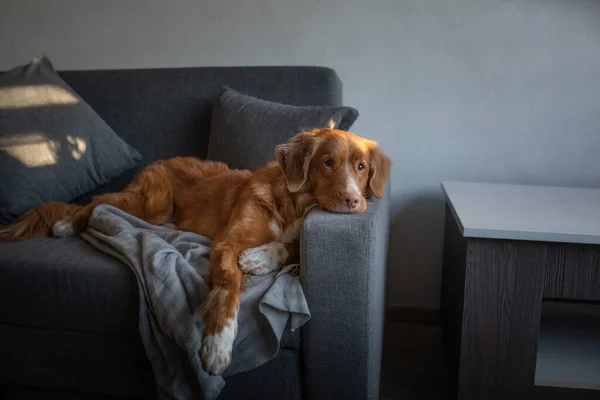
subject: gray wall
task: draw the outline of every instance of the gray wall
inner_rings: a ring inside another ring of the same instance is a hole
[[[118,68],[226,65],[309,64],[335,67],[344,82],[346,103],[359,108],[361,116],[352,130],[378,140],[393,160],[393,220],[389,269],[389,296],[391,305],[437,308],[440,279],[443,203],[438,183],[446,179],[586,186],[600,186],[600,0],[380,0],[369,2],[358,0],[282,0],[156,1],[63,1],[1,0],[0,5],[0,70],[28,61],[36,52],[45,51],[60,69]]]

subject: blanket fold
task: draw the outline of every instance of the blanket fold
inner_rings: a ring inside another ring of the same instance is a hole
[[[139,330],[144,347],[153,369],[160,399],[216,399],[226,384],[222,376],[209,376],[202,368],[198,353],[200,348],[203,326],[198,310],[209,291],[210,273],[210,239],[194,233],[179,231],[167,226],[155,226],[109,205],[99,205],[94,209],[86,231],[82,233],[83,239],[100,251],[120,260],[135,273],[139,291]],[[287,326],[293,329],[299,328],[311,317],[298,276],[298,265],[288,265],[281,270],[262,276],[248,276],[242,292],[238,317],[239,327],[232,354],[232,362],[223,375],[229,376],[256,368],[277,355],[281,338]]]

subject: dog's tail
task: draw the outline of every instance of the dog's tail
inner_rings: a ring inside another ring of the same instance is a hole
[[[84,206],[72,204],[53,202],[49,202],[37,208],[30,210],[11,224],[0,229],[0,241],[12,242],[13,241],[20,241],[39,236],[45,235],[49,235],[55,222],[72,216]]]

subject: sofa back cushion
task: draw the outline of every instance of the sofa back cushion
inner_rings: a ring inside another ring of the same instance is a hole
[[[94,191],[77,199],[78,204],[87,202],[92,195],[121,190],[139,170],[155,160],[178,156],[192,156],[206,158],[209,139],[212,107],[223,87],[227,86],[240,92],[263,99],[297,106],[342,106],[342,91],[340,79],[333,70],[321,67],[200,67],[196,68],[179,68],[119,70],[63,71],[59,74],[114,130],[123,139],[140,152],[143,158],[136,167]]]
[[[208,150],[207,159],[226,162],[231,168],[242,169],[254,169],[263,166],[266,162],[275,160],[275,150],[276,146],[287,141],[295,134],[317,128],[334,128],[348,131],[358,116],[358,111],[352,107],[304,106],[295,106],[265,100],[237,92],[229,88],[225,88],[214,105],[211,123],[211,133]]]

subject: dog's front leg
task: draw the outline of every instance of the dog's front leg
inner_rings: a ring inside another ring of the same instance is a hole
[[[233,345],[238,329],[237,315],[238,316],[242,279],[242,272],[238,266],[238,260],[243,259],[250,264],[256,261],[263,262],[262,266],[272,270],[279,269],[289,260],[296,259],[298,243],[290,243],[272,242],[259,246],[251,248],[247,245],[226,241],[215,245],[211,254],[211,269],[212,289],[202,307],[204,327],[200,356],[204,370],[211,375],[221,375],[230,364],[232,355]],[[245,258],[240,255],[246,254]]]
[[[202,306],[203,321],[205,325],[200,352],[200,356],[204,370],[211,375],[221,375],[231,362],[233,344],[238,330],[237,313],[238,315],[242,280],[242,275],[237,262],[240,252],[237,244],[223,242],[214,246],[211,255],[211,269],[212,289]]]

